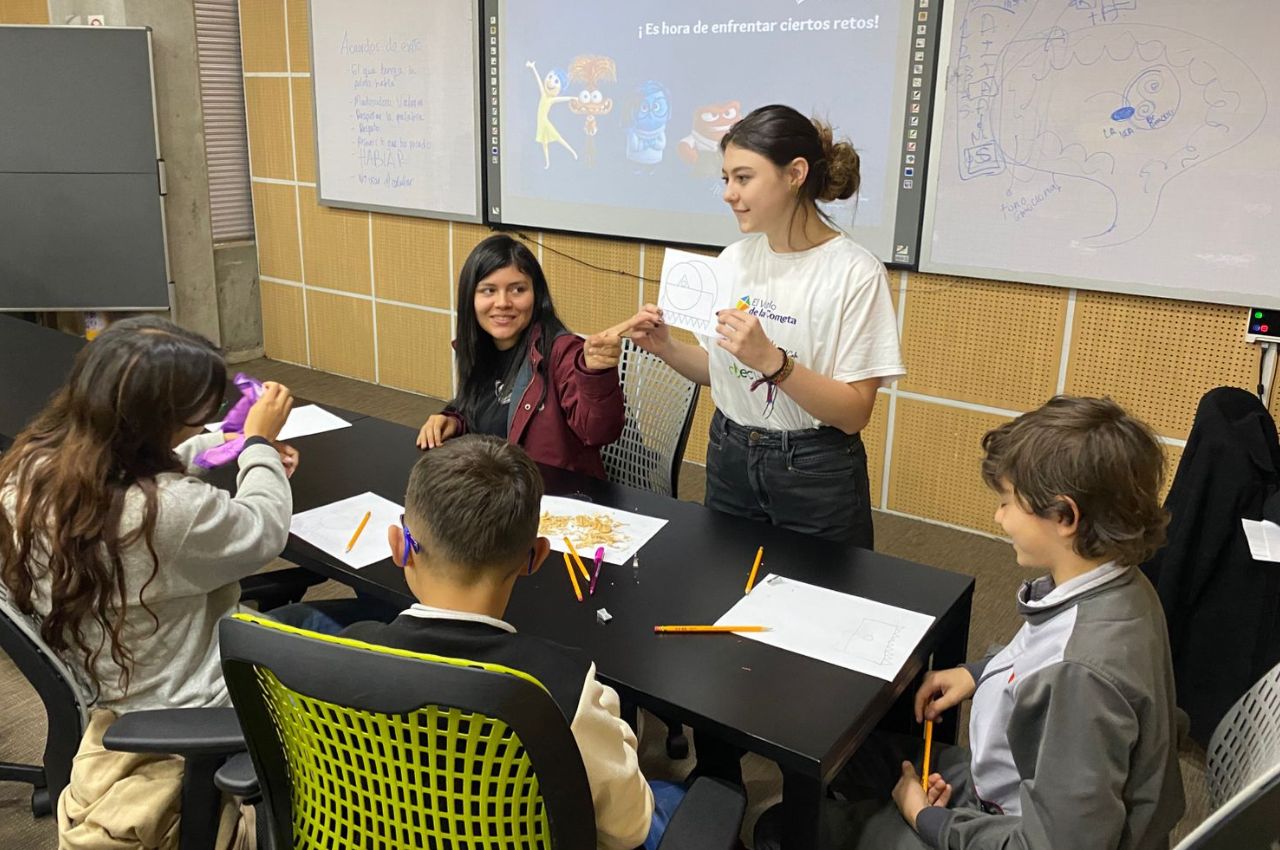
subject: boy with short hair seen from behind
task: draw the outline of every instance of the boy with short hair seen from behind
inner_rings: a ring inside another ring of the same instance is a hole
[[[520,633],[502,620],[517,577],[538,570],[551,549],[547,539],[537,536],[543,487],[540,471],[520,447],[491,436],[474,435],[455,438],[424,454],[412,469],[407,489],[403,527],[391,526],[387,531],[395,562],[403,565],[410,590],[419,601],[389,624],[374,622],[355,623],[342,636],[416,652],[498,664],[530,674],[545,687],[564,715],[581,753],[595,809],[598,847],[625,850],[640,846],[649,834],[654,810],[654,796],[639,768],[634,733],[621,718],[617,693],[596,681],[595,665],[576,650]]]
[[[1050,573],[1024,583],[1016,601],[1025,623],[1009,644],[989,658],[955,669],[928,673],[915,699],[918,719],[932,719],[971,696],[970,762],[931,776],[927,792],[909,762],[892,796],[904,817],[929,847],[1153,850],[1168,847],[1168,835],[1183,813],[1184,801],[1177,756],[1174,683],[1166,625],[1157,595],[1137,567],[1163,544],[1167,516],[1159,504],[1165,457],[1152,431],[1109,399],[1060,397],[984,435],[983,479],[1001,496],[995,519],[1012,541],[1019,565]]]

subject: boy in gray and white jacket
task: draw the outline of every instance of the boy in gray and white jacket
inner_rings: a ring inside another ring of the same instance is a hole
[[[1163,454],[1151,431],[1108,399],[1059,397],[984,436],[983,478],[1001,497],[995,518],[1012,542],[1020,566],[1050,573],[1023,584],[1016,603],[1025,623],[1006,647],[975,664],[928,673],[914,701],[917,720],[932,720],[972,696],[968,752],[956,746],[939,752],[938,770],[923,783],[910,760],[913,749],[874,738],[856,755],[848,770],[858,791],[886,788],[895,769],[894,805],[835,804],[823,827],[836,847],[974,850],[1156,850],[1168,847],[1168,836],[1185,809],[1176,746],[1174,681],[1166,626],[1158,595],[1135,565],[1145,560],[1162,544],[1167,520],[1160,503]]]
[[[1145,561],[1162,543],[1167,520],[1159,503],[1163,466],[1162,450],[1149,430],[1109,400],[1061,397],[985,435],[983,477],[1001,495],[996,520],[1011,538],[1020,566],[1050,570],[1048,575],[1023,584],[1017,599],[1025,623],[1006,648],[974,665],[928,674],[916,697],[917,714],[929,720],[971,695],[970,762],[932,776],[926,792],[908,762],[893,795],[900,811],[927,846],[953,848],[1023,848],[1152,850],[1168,847],[1168,834],[1183,813],[1184,801],[1177,757],[1174,683],[1166,625],[1154,588],[1132,565]]]

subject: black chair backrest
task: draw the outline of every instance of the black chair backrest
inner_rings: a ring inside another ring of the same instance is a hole
[[[531,679],[456,662],[432,661],[420,655],[302,631],[241,614],[221,621],[220,638],[224,674],[261,786],[273,838],[280,847],[319,847],[331,843],[390,848],[399,846],[592,850],[596,840],[593,806],[580,753],[563,714],[548,693]],[[547,842],[536,838],[544,812]],[[472,839],[458,841],[459,828]]]
[[[0,604],[0,648],[8,655],[40,697],[46,713],[48,730],[43,765],[45,784],[51,800],[56,803],[58,796],[69,782],[72,762],[85,728],[86,708],[85,698],[78,685],[65,676],[46,647],[15,622],[13,618],[21,615],[14,612],[5,604]]]

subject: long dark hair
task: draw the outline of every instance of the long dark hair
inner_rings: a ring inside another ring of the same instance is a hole
[[[828,224],[833,224],[824,211],[816,207],[816,203],[849,199],[860,188],[860,157],[851,143],[846,139],[834,140],[832,127],[820,119],[811,119],[789,106],[775,104],[757,108],[731,127],[719,143],[722,154],[730,144],[763,156],[781,169],[797,158],[804,158],[810,167],[805,180],[799,190],[799,201],[810,203]],[[799,203],[793,211],[793,217],[804,205]]]
[[[121,637],[131,594],[135,593],[158,626],[158,621],[141,597],[159,570],[154,538],[158,506],[155,476],[164,472],[181,472],[184,468],[172,449],[173,436],[185,425],[197,425],[215,416],[226,388],[226,368],[221,354],[211,342],[168,321],[148,316],[116,321],[78,354],[68,381],[0,459],[0,486],[10,491],[13,511],[0,510],[0,575],[19,611],[29,616],[36,614],[33,598],[37,575],[30,561],[41,558],[50,583],[50,613],[41,620],[40,636],[53,651],[77,651],[83,658],[89,681],[101,687],[95,667],[104,645],[91,646],[84,633],[84,621],[92,619],[108,639],[112,661],[120,668],[119,686],[127,691],[133,654]],[[150,575],[140,587],[129,587],[121,553],[141,541],[154,561]],[[122,536],[120,526],[127,492],[136,485],[145,497],[142,524]]]
[[[527,246],[505,234],[495,234],[480,242],[470,253],[459,275],[456,304],[458,313],[455,352],[460,390],[449,406],[467,419],[473,416],[485,394],[494,392],[489,380],[499,353],[491,337],[480,328],[475,312],[475,293],[480,282],[501,269],[513,266],[530,279],[533,288],[534,304],[530,323],[515,345],[516,353],[503,380],[509,386],[527,357],[534,328],[540,328],[537,347],[545,364],[555,338],[568,331],[556,313],[542,267]]]

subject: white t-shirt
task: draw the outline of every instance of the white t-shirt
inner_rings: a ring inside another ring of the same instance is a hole
[[[785,348],[800,365],[844,383],[879,377],[884,385],[906,374],[884,266],[873,254],[843,234],[809,250],[780,254],[771,249],[764,234],[755,234],[725,248],[719,259],[736,274],[739,300],[746,300],[774,345]],[[779,389],[771,415],[766,418],[767,384],[751,393],[750,386],[761,374],[746,367],[717,344],[717,336],[699,337],[700,344],[708,350],[712,397],[720,412],[739,425],[775,430],[800,430],[816,428],[822,424]]]

